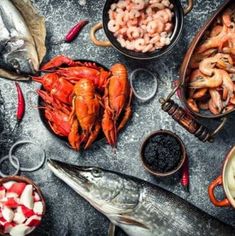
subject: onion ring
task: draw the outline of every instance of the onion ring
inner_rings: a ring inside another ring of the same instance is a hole
[[[14,160],[17,164],[13,167],[17,169],[16,170],[13,174],[9,175],[5,175],[0,169],[0,176],[2,177],[15,176],[19,173],[20,169],[20,164],[18,158],[17,158],[13,155],[12,154],[12,159],[14,159]],[[0,164],[1,167],[2,163],[8,159],[9,159],[9,158],[8,154],[6,157],[5,155],[2,159],[1,157]]]
[[[155,95],[158,89],[158,83],[157,78],[153,73],[148,70],[143,68],[138,68],[140,69],[137,69],[133,71],[132,72],[130,76],[130,85],[135,96],[137,98],[143,102],[145,102],[151,100]],[[139,72],[144,72],[150,75],[154,80],[154,86],[153,91],[149,96],[145,97],[140,96],[137,92],[134,87],[133,82],[136,77],[136,74]]]
[[[14,162],[12,157],[12,153],[14,149],[15,148],[19,145],[26,144],[32,144],[37,146],[37,143],[31,142],[33,141],[25,140],[24,140],[16,142],[10,149],[9,152],[9,159],[11,164],[16,168],[17,168],[17,166],[15,162]],[[28,172],[32,172],[37,170],[42,167],[42,166],[44,163],[46,159],[46,155],[44,150],[42,150],[43,154],[42,157],[42,161],[36,166],[32,168],[30,168],[20,167],[20,171]]]

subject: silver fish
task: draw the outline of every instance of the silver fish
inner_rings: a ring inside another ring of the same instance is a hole
[[[39,61],[37,52],[33,38],[21,14],[18,10],[12,3],[10,0],[0,0],[0,44],[1,62],[1,66],[4,67],[4,66],[14,70],[18,73],[32,74],[38,71],[39,65]]]
[[[87,167],[77,166],[53,160],[49,160],[48,165],[54,174],[66,183],[94,207],[108,218],[112,223],[121,228],[130,236],[197,236],[215,236],[230,236],[235,235],[234,229],[211,216],[177,196],[161,188],[149,183],[133,177],[95,167]]]

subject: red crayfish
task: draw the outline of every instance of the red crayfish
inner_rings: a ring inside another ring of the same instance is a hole
[[[131,115],[131,104],[132,94],[128,79],[126,67],[121,64],[116,64],[111,67],[110,72],[92,62],[86,62],[74,61],[67,57],[61,55],[54,58],[40,69],[46,74],[41,77],[33,77],[33,80],[42,84],[44,88],[37,91],[39,95],[45,103],[45,116],[54,133],[63,137],[67,137],[70,144],[73,149],[78,150],[82,147],[85,149],[89,148],[102,130],[107,139],[108,143],[114,147],[117,141],[117,134],[125,125]]]

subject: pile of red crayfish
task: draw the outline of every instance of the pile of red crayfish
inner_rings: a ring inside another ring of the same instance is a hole
[[[46,73],[40,77],[33,77],[33,80],[43,84],[43,89],[37,90],[37,92],[44,102],[45,116],[51,128],[57,135],[68,138],[69,143],[73,149],[78,150],[82,148],[87,149],[94,141],[102,130],[108,142],[111,146],[115,147],[117,142],[117,133],[125,126],[131,115],[131,108],[132,92],[129,84],[127,70],[125,66],[121,64],[116,64],[111,67],[110,72],[92,62],[85,62],[75,61],[65,56],[59,55],[54,58],[40,69]]]

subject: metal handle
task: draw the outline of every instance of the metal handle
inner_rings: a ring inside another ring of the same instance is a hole
[[[177,104],[171,99],[176,92],[180,90],[179,89],[182,85],[183,81],[179,81],[171,92],[166,99],[160,98],[160,103],[162,104],[161,108],[166,112],[184,128],[189,132],[191,133],[201,141],[203,142],[210,141],[208,142],[213,142],[214,141],[214,137],[224,126],[227,120],[226,116],[223,118],[221,123],[219,125],[213,132],[209,132],[209,131],[205,126],[201,124],[191,115],[190,115],[188,111],[181,107]]]
[[[162,110],[163,110],[169,114],[172,118],[189,132],[199,139],[200,141],[205,142],[207,141],[212,142],[214,140],[212,136],[206,127],[202,125],[192,116],[183,108],[181,107],[172,100],[171,99],[166,102],[162,100],[160,101],[162,104]]]
[[[187,0],[187,7],[186,7],[182,10],[184,10],[184,15],[186,15],[191,12],[191,11],[193,8],[194,3],[193,0]]]
[[[228,199],[226,198],[222,200],[217,200],[214,194],[214,189],[218,186],[222,185],[223,182],[221,174],[220,176],[216,178],[216,179],[212,181],[208,188],[208,193],[210,200],[215,206],[220,207],[225,207],[230,206],[230,203]]]
[[[93,43],[97,46],[108,47],[112,45],[109,41],[105,41],[99,40],[96,38],[96,32],[101,29],[103,29],[103,25],[101,22],[96,24],[91,28],[90,33],[90,38]]]

